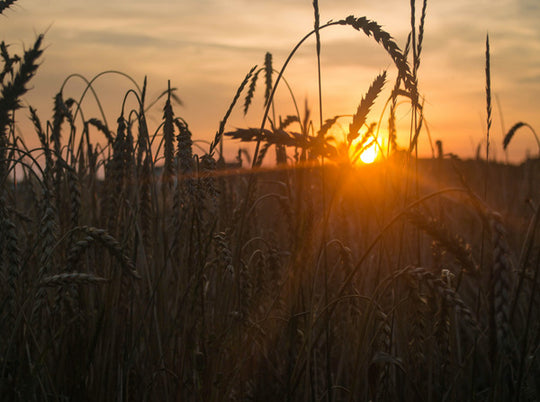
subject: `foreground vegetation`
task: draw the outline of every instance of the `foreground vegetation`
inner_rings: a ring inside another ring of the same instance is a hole
[[[207,152],[195,154],[189,124],[173,112],[174,92],[169,88],[158,101],[164,105],[162,123],[152,132],[147,124],[146,84],[125,94],[137,100],[138,108],[123,111],[114,129],[102,117],[85,119],[78,100],[56,94],[52,119],[43,125],[35,110],[28,108],[41,147],[29,150],[16,131],[13,117],[42,56],[42,36],[20,58],[11,55],[3,42],[0,105],[0,281],[0,394],[4,400],[195,400],[208,401],[313,400],[457,400],[538,400],[540,396],[540,307],[537,295],[540,249],[537,231],[540,218],[540,160],[530,160],[519,167],[489,163],[489,157],[466,162],[442,153],[427,161],[415,157],[423,118],[416,77],[420,59],[426,3],[403,51],[377,23],[355,16],[320,26],[315,0],[315,29],[305,39],[335,25],[349,26],[380,42],[396,66],[397,78],[388,102],[388,146],[382,161],[365,167],[350,161],[375,140],[380,124],[367,124],[369,112],[386,81],[386,72],[376,77],[351,120],[346,144],[337,144],[327,132],[340,116],[320,121],[316,132],[308,114],[268,119],[274,92],[290,59],[279,73],[274,73],[270,54],[261,69],[253,68],[242,83]],[[241,98],[247,113],[255,93],[256,81],[265,76],[265,107],[261,127],[226,132],[226,119]],[[398,148],[394,114],[399,97],[409,100],[412,118],[409,146]],[[251,160],[241,151],[236,166],[226,163],[220,150],[225,136],[256,144]],[[486,57],[487,115],[489,131],[491,112],[488,50]],[[275,150],[276,167],[261,168],[264,157]],[[507,134],[505,147],[523,123]]]

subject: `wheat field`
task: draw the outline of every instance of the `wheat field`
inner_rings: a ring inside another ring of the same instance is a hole
[[[517,166],[490,160],[491,95],[489,38],[485,50],[487,144],[472,161],[444,152],[440,142],[432,158],[418,158],[417,139],[424,135],[422,97],[417,88],[427,1],[416,11],[417,23],[402,47],[377,22],[355,15],[321,25],[317,0],[313,1],[314,29],[301,39],[279,71],[268,52],[261,67],[253,67],[238,88],[212,142],[197,148],[188,122],[180,117],[172,84],[156,101],[147,99],[145,82],[125,95],[136,99],[137,108],[123,106],[114,126],[106,124],[105,116],[85,116],[80,100],[56,93],[52,117],[46,121],[22,102],[43,56],[43,34],[18,57],[2,41],[0,51],[3,67],[0,76],[0,378],[0,400],[11,401],[529,401],[540,400],[540,300],[538,296],[540,261],[540,159],[530,159]],[[313,36],[320,51],[320,31],[338,26],[356,30],[363,40],[375,40],[388,54],[395,82],[384,71],[376,76],[353,115],[311,116],[308,105],[296,114],[275,117],[273,98],[298,47]],[[261,126],[231,129],[226,124],[234,108],[260,114]],[[404,101],[411,107],[407,145],[397,143],[396,106]],[[389,133],[377,163],[357,163],[359,155],[374,143],[382,126]],[[504,148],[515,136],[535,129],[520,121],[506,134]],[[29,116],[34,130],[19,136],[16,117]],[[237,160],[225,161],[223,141],[239,145]],[[339,120],[348,127],[345,142],[339,142],[330,132]],[[147,118],[150,107],[161,108],[161,121],[151,128]],[[372,113],[373,104],[386,102],[383,116]],[[265,109],[253,112],[253,100],[261,98]],[[30,150],[26,144],[29,138],[39,139],[39,146]],[[0,13],[17,2],[0,1]],[[381,97],[383,87],[392,89],[387,100]]]

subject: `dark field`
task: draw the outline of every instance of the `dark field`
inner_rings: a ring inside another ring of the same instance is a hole
[[[537,393],[539,308],[536,289],[540,244],[535,232],[539,213],[532,200],[539,198],[538,160],[519,166],[490,165],[487,203],[476,195],[483,190],[485,163],[480,161],[419,160],[417,172],[407,175],[402,160],[363,167],[330,166],[324,171],[319,167],[275,169],[259,172],[214,170],[167,185],[160,176],[149,174],[144,181],[133,177],[143,165],[99,182],[87,172],[63,168],[51,177],[50,194],[44,182],[26,181],[4,192],[2,229],[3,323],[2,393],[11,399],[134,400],[301,400],[310,394],[318,399],[331,392],[334,400],[397,400],[465,400],[472,396],[486,401],[491,391],[513,393],[519,381],[524,392]],[[251,199],[244,198],[252,181]]]

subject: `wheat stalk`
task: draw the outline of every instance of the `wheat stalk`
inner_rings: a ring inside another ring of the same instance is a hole
[[[0,2],[0,14],[1,14],[6,10],[16,3],[17,0],[3,0],[1,1]]]
[[[253,290],[252,279],[250,273],[246,264],[241,262],[238,281],[239,281],[239,310],[242,319],[245,323],[249,320],[249,316],[252,305],[252,300]]]
[[[416,54],[414,61],[414,70],[417,71],[420,65],[420,57],[422,50],[424,31],[426,12],[427,4],[427,0],[423,0],[419,27],[417,47]]]
[[[265,55],[264,69],[265,75],[265,100],[264,105],[266,106],[270,101],[270,95],[272,91],[272,75],[273,71],[272,62],[272,54],[268,52]]]
[[[163,181],[166,187],[170,187],[172,184],[172,178],[174,175],[174,137],[175,139],[174,130],[174,113],[171,104],[171,97],[170,80],[168,84],[167,100],[164,107],[164,113],[163,117],[164,121],[163,126],[164,150],[164,154],[165,162],[164,160]]]
[[[410,329],[407,335],[407,348],[409,360],[411,367],[411,374],[415,380],[413,381],[419,384],[424,388],[425,375],[427,338],[427,319],[428,299],[421,289],[421,282],[416,275],[411,275],[409,283],[409,298],[413,304],[410,307],[408,320]]]
[[[67,287],[73,285],[80,285],[93,284],[95,285],[109,282],[109,280],[102,277],[97,276],[93,274],[89,274],[76,272],[72,272],[70,273],[66,273],[53,275],[42,278],[38,285],[38,286],[43,287]]]
[[[86,235],[86,238],[76,243],[68,253],[68,260],[72,267],[77,260],[79,255],[94,242],[98,242],[110,251],[110,253],[120,261],[125,273],[136,279],[140,279],[140,276],[136,270],[130,258],[125,254],[124,250],[118,241],[105,230],[87,226],[80,226],[71,230],[73,232],[78,231]]]
[[[126,152],[127,134],[126,136],[127,126],[124,118],[122,114],[117,120],[118,127],[115,139],[113,145],[113,156],[107,160],[105,168],[106,184],[110,186],[107,193],[104,201],[105,205],[103,209],[105,221],[110,231],[114,231],[119,223],[119,213],[120,203],[124,195],[124,190],[127,167]]]
[[[378,369],[378,374],[375,380],[376,384],[376,391],[372,392],[378,401],[388,400],[391,393],[390,385],[391,379],[390,365],[392,349],[392,337],[391,318],[381,310],[380,306],[376,306],[376,322],[377,324],[373,342],[373,354],[371,366],[374,366],[376,362],[381,362],[378,364],[382,365],[382,369]],[[376,368],[370,367],[370,374]]]
[[[13,75],[13,68],[16,63],[20,62],[20,58],[18,55],[10,56],[8,49],[9,45],[7,45],[4,41],[0,41],[0,56],[3,60],[3,68],[0,74],[0,83],[3,83],[5,78],[7,74]]]
[[[503,142],[503,149],[505,149],[506,150],[510,142],[514,136],[517,130],[518,130],[523,127],[528,127],[531,131],[534,136],[540,151],[540,140],[534,129],[527,123],[522,122],[518,122],[511,127],[504,137]]]
[[[487,120],[487,131],[486,136],[487,140],[486,147],[486,160],[489,160],[489,148],[490,130],[492,122],[492,113],[491,90],[491,79],[490,58],[490,54],[489,35],[487,35],[486,38],[485,64],[486,89],[486,98]]]
[[[359,134],[359,131],[365,123],[367,116],[376,98],[383,88],[386,78],[386,70],[383,73],[378,75],[375,79],[365,95],[362,99],[359,105],[351,123],[349,126],[349,133],[347,136],[348,143],[351,144],[353,140],[357,138]]]
[[[416,97],[416,86],[406,59],[398,46],[388,32],[384,31],[380,25],[374,21],[370,21],[365,17],[358,17],[350,16],[343,20],[337,22],[342,25],[351,25],[354,29],[363,31],[368,36],[373,35],[373,38],[384,47],[393,60],[400,73],[403,77],[406,86],[412,96]]]
[[[64,101],[62,92],[59,92],[54,99],[53,115],[53,119],[50,137],[54,146],[54,150],[57,155],[61,155],[61,127],[63,123],[66,118],[73,124],[73,118],[69,109],[66,105],[67,101]]]
[[[78,226],[80,217],[80,213],[82,205],[81,196],[81,188],[80,184],[79,179],[74,169],[66,165],[67,178],[69,195],[70,203],[70,218],[72,227]]]
[[[152,174],[151,167],[150,155],[147,154],[144,159],[139,177],[139,202],[140,224],[144,249],[147,257],[150,261],[152,257],[152,245],[153,235],[152,237],[153,218],[155,213],[152,198],[151,188],[153,180],[154,179]]]
[[[446,389],[450,372],[450,368],[452,352],[450,338],[450,320],[451,322],[450,307],[445,299],[441,299],[437,311],[435,315],[434,334],[441,361],[440,366],[440,388],[445,391]],[[451,288],[451,278],[453,276],[449,270],[445,269],[441,271],[441,279],[446,282],[449,288]]]
[[[468,325],[479,331],[479,326],[477,321],[474,317],[473,313],[455,290],[448,286],[448,283],[437,277],[434,274],[422,267],[417,267],[411,266],[406,269],[405,273],[416,280],[424,282],[450,306],[454,307]]]
[[[5,171],[7,164],[5,156],[8,143],[8,126],[13,122],[9,113],[21,108],[20,99],[27,91],[27,85],[30,80],[35,74],[38,67],[37,61],[42,53],[41,47],[43,39],[43,35],[39,35],[36,40],[32,48],[24,52],[23,59],[11,82],[6,83],[0,82],[1,86],[0,95],[0,177],[4,176]],[[0,6],[0,13],[6,8],[10,6],[14,2],[8,2],[3,9]]]
[[[491,212],[489,215],[489,223],[492,234],[493,252],[493,263],[491,271],[492,300],[493,310],[493,322],[495,326],[496,336],[496,344],[499,351],[507,352],[513,345],[510,322],[510,303],[512,292],[513,265],[511,252],[506,240],[506,231],[502,222],[502,218],[499,213]]]
[[[388,141],[389,145],[388,154],[393,151],[397,151],[398,148],[397,143],[397,137],[396,120],[395,113],[397,105],[397,96],[395,96],[393,90],[392,95],[391,102],[388,120]],[[399,82],[396,82],[396,86],[395,88],[399,86]]]
[[[114,144],[114,139],[112,133],[109,129],[107,125],[99,119],[97,118],[91,118],[86,122],[89,124],[93,126],[104,134],[110,144]]]
[[[256,70],[257,66],[253,66],[246,76],[239,87],[229,107],[220,123],[219,128],[209,148],[208,154],[212,156],[217,146],[222,140],[223,135],[226,123],[232,111],[244,88],[246,86],[255,70]]]
[[[185,175],[190,174],[193,170],[193,154],[192,147],[193,143],[192,138],[192,134],[189,128],[187,123],[183,119],[175,118],[175,123],[178,129],[177,142],[177,150],[176,157],[178,161],[179,168],[180,174]]]
[[[244,115],[246,115],[254,97],[255,89],[256,89],[256,85],[259,74],[262,70],[261,68],[254,73],[250,79],[250,83],[248,89],[244,102]]]
[[[38,277],[40,277],[51,270],[52,264],[51,259],[58,230],[57,225],[57,213],[52,198],[48,189],[46,189],[41,202],[43,211],[39,229],[40,249],[40,267],[38,273]]]
[[[478,266],[472,255],[472,249],[470,245],[463,240],[463,238],[458,235],[453,234],[446,228],[442,222],[435,218],[425,216],[417,211],[411,210],[406,215],[409,220],[416,226],[427,233],[437,241],[439,245],[443,247],[448,251],[453,254],[467,272],[473,274],[478,271]]]
[[[11,321],[14,317],[16,305],[17,307],[18,280],[20,273],[20,254],[19,241],[15,224],[10,218],[6,206],[6,202],[3,196],[0,196],[0,242],[2,243],[0,247],[0,256],[5,255],[1,265],[3,269],[2,276],[7,279],[9,311],[9,318]]]
[[[24,95],[27,91],[27,84],[36,73],[38,66],[37,61],[43,52],[41,48],[44,36],[39,34],[31,49],[25,50],[19,69],[10,82],[3,84],[0,93],[0,128],[5,136],[5,128],[9,122],[8,115],[8,111],[16,110],[21,107],[20,101],[20,97]]]

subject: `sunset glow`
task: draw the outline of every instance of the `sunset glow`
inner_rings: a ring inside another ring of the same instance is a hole
[[[369,146],[361,153],[360,158],[361,162],[365,164],[370,164],[374,162],[377,158],[379,152],[378,149],[377,145],[374,141],[373,144]]]
[[[51,99],[69,74],[80,73],[89,79],[104,70],[119,70],[133,77],[139,84],[148,76],[148,98],[154,97],[163,92],[169,79],[185,105],[179,112],[199,138],[210,141],[239,84],[251,66],[262,63],[266,51],[273,53],[274,68],[279,69],[294,45],[313,26],[311,1],[244,2],[240,0],[224,1],[220,0],[171,2],[161,0],[151,3],[135,0],[128,7],[121,2],[76,3],[61,0],[53,2],[35,2],[21,1],[18,7],[8,11],[2,21],[3,38],[14,50],[32,42],[36,33],[45,32],[46,56],[25,100],[40,111],[52,108]],[[451,3],[434,2],[429,5],[419,77],[420,88],[425,102],[425,116],[434,139],[443,141],[445,151],[465,157],[474,156],[476,146],[483,140],[485,105],[483,81],[485,34],[489,32],[494,57],[492,85],[498,100],[493,113],[493,155],[503,159],[502,132],[520,120],[539,130],[540,116],[537,112],[540,95],[540,81],[538,77],[540,29],[537,20],[539,5],[536,0],[504,2],[493,7],[492,2],[459,0]],[[396,75],[391,60],[380,45],[355,31],[342,28],[322,31],[324,98],[323,120],[337,114],[352,113],[375,75],[388,68],[389,77]],[[383,4],[342,0],[320,2],[321,21],[337,20],[351,14],[375,20],[387,29],[400,47],[404,48],[410,26],[409,2],[391,0]],[[287,68],[286,77],[298,99],[307,98],[313,116],[318,115],[316,94],[317,90],[313,43],[307,41]],[[522,161],[528,152],[535,155],[537,146],[529,135],[517,135],[508,149],[508,158],[513,161]],[[109,111],[125,91],[124,80],[111,80],[98,89],[101,101]],[[293,114],[289,97],[281,99],[279,89],[276,105],[283,115]],[[419,142],[419,153],[431,157],[431,149],[422,131]],[[79,97],[80,91],[71,84],[66,88],[66,97]],[[229,123],[238,127],[246,124],[240,114],[231,118]],[[246,116],[257,124],[260,119],[260,109]],[[225,151],[234,156],[238,147],[226,145]],[[35,136],[25,135],[24,140],[37,145]],[[114,121],[117,117],[115,110],[108,113],[107,119]],[[398,134],[398,142],[406,143],[409,136]],[[132,62],[134,53],[138,55],[137,63]],[[86,101],[85,108],[95,106]],[[276,16],[270,22],[267,15]]]
[[[540,306],[537,295],[540,237],[534,233],[540,222],[540,0],[387,0],[383,2],[351,0],[204,0],[56,1],[0,0],[0,275],[6,286],[0,287],[0,378],[1,400],[266,401],[465,401],[539,401]]]

